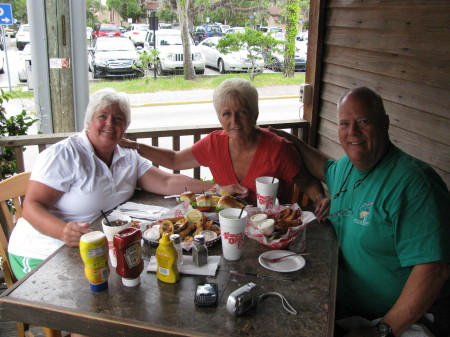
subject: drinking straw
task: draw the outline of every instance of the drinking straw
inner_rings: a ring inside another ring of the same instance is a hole
[[[108,225],[111,226],[111,225],[105,213],[101,210],[101,213],[105,219]]]
[[[274,182],[275,177],[274,176],[271,183],[273,184]]]
[[[238,218],[240,219],[245,208],[245,206],[243,207],[242,208]]]

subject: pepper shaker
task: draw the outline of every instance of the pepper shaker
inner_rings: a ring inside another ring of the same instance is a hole
[[[183,264],[183,255],[181,243],[181,238],[179,234],[174,234],[170,235],[170,240],[172,240],[177,252],[178,256],[177,261],[177,265],[179,266]]]
[[[194,244],[192,252],[193,260],[194,264],[198,267],[202,266],[207,264],[208,254],[208,249],[206,245],[205,239],[203,235],[196,235],[194,238]]]

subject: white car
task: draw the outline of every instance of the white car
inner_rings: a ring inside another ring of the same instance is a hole
[[[4,73],[5,59],[5,48],[3,42],[0,41],[0,74],[2,74]]]
[[[156,64],[157,74],[162,75],[168,73],[182,73],[184,70],[184,53],[181,35],[181,31],[176,29],[164,29],[155,31],[155,36],[153,35],[153,31],[148,31],[144,44],[143,52],[148,52],[156,46],[156,50],[159,52]],[[189,36],[192,63],[196,74],[204,74],[205,68],[205,60],[201,51],[194,43],[192,37]]]
[[[247,72],[251,70],[252,65],[251,61],[248,57],[248,52],[245,50],[223,54],[218,51],[216,47],[221,37],[210,37],[201,42],[198,46],[201,50],[205,57],[205,65],[218,69],[221,74],[232,71],[239,72]],[[263,72],[264,65],[264,61],[261,54],[257,54],[259,58],[256,62],[256,72]]]
[[[23,49],[27,43],[28,44],[30,41],[30,35],[29,30],[30,28],[28,24],[22,24],[19,28],[19,29],[16,35],[16,45],[18,50],[23,50]]]
[[[87,40],[90,40],[91,39],[91,35],[93,31],[94,30],[90,27],[86,27],[86,36]]]
[[[22,82],[27,82],[28,78],[27,70],[28,66],[31,64],[31,52],[30,45],[29,43],[25,45],[25,46],[21,53],[19,53],[19,63],[18,73],[19,81]]]
[[[308,31],[304,32],[302,32],[297,35],[296,37],[295,46],[296,44],[296,49],[306,54],[307,53],[308,39]]]
[[[149,25],[147,24],[131,24],[123,35],[129,38],[135,45],[136,46],[143,46],[147,32],[149,29]]]

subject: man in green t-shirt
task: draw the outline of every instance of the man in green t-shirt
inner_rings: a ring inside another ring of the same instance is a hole
[[[436,337],[447,336],[450,330],[450,221],[450,199],[447,187],[439,175],[427,164],[405,153],[391,143],[388,132],[389,118],[385,111],[381,97],[368,88],[358,87],[345,92],[338,101],[338,134],[341,145],[347,155],[336,161],[332,160],[292,135],[274,130],[295,143],[303,158],[309,171],[328,186],[331,198],[330,220],[336,230],[340,249],[338,288],[338,316],[361,316],[369,319],[382,318],[376,327],[359,328],[350,331],[344,336],[399,336],[417,322],[424,322]],[[432,313],[434,322],[422,318],[427,313]]]

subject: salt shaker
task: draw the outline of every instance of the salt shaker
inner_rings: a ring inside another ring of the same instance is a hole
[[[204,236],[202,235],[196,235],[194,238],[194,245],[192,249],[193,263],[198,267],[202,266],[207,264],[208,252]]]
[[[177,254],[178,254],[177,263],[178,266],[183,264],[183,255],[181,243],[181,238],[179,234],[173,234],[171,235],[170,236],[170,240],[172,240],[175,248],[176,248]]]

